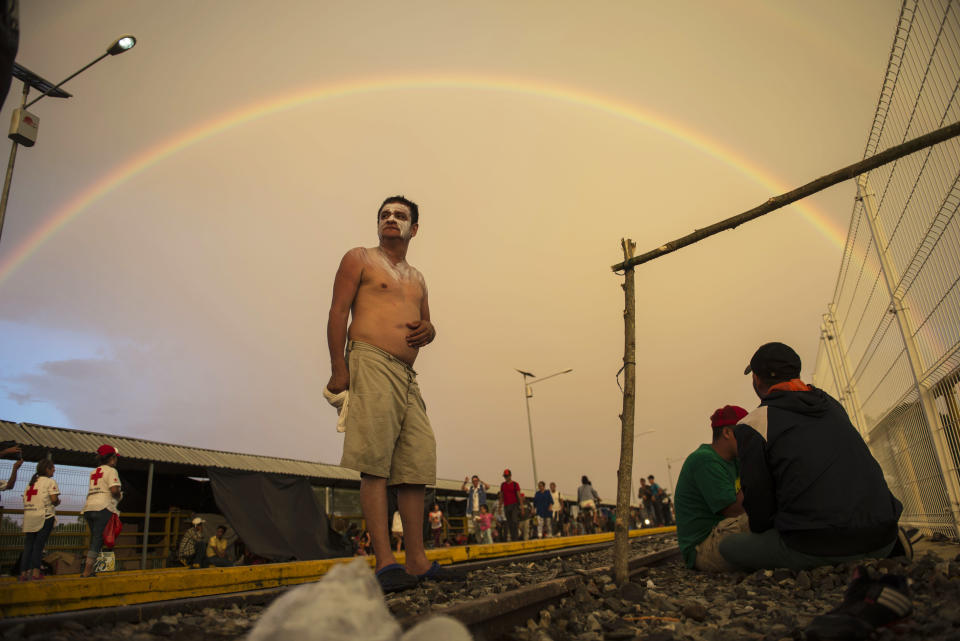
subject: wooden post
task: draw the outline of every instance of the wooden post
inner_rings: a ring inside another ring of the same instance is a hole
[[[633,266],[624,267],[625,282],[622,286],[625,293],[624,321],[625,333],[623,366],[624,376],[623,399],[621,418],[621,439],[620,462],[618,472],[617,505],[614,546],[614,577],[617,585],[622,586],[628,581],[630,500],[632,493],[632,470],[634,441],[636,336],[635,305],[635,283]],[[625,264],[633,257],[636,245],[631,239],[623,239],[622,244]]]

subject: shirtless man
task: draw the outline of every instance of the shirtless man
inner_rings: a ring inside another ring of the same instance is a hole
[[[385,200],[377,212],[379,246],[353,248],[344,255],[336,275],[327,331],[332,373],[326,388],[333,394],[349,389],[342,466],[361,472],[360,500],[376,559],[376,575],[385,593],[416,587],[420,578],[439,580],[458,579],[459,574],[428,561],[424,553],[423,524],[425,486],[436,483],[436,445],[413,368],[419,349],[433,341],[437,333],[430,319],[426,285],[422,274],[405,261],[410,241],[418,232],[418,205],[400,195]],[[387,506],[387,486],[397,486],[406,553],[405,568],[397,563],[390,545]]]

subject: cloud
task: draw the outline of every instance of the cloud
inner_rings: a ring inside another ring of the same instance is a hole
[[[42,402],[42,400],[35,397],[31,394],[12,391],[7,391],[7,398],[22,406],[29,404]]]
[[[261,361],[258,368],[243,367],[244,356],[220,356],[226,349],[216,341],[203,341],[201,345],[184,341],[152,345],[126,343],[114,348],[111,357],[52,360],[39,363],[29,372],[5,378],[9,398],[19,403],[47,403],[67,417],[68,424],[60,426],[231,451],[258,451],[264,454],[292,456],[335,462],[339,454],[334,429],[322,430],[330,442],[318,445],[316,425],[324,421],[311,413],[323,405],[303,402],[300,388],[283,383],[278,371],[290,363]]]

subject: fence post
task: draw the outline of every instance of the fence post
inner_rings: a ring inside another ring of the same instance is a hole
[[[623,400],[621,419],[621,439],[620,462],[618,470],[617,511],[615,526],[614,561],[614,576],[616,584],[622,586],[629,580],[629,523],[630,501],[632,490],[632,467],[634,442],[636,335],[635,312],[635,275],[633,266],[625,266],[624,271],[625,279],[623,287],[625,294],[624,325],[625,332],[623,365],[624,377]],[[622,239],[622,245],[625,262],[634,256],[635,244],[631,239]]]
[[[850,371],[851,371],[841,333],[836,317],[833,303],[829,303],[827,307],[828,311],[824,315],[825,347],[840,390],[847,401],[848,411],[851,419],[866,442],[870,442],[869,429],[863,414],[856,387],[853,382]]]
[[[154,461],[149,463],[148,475],[145,504],[145,513],[144,524],[141,559],[141,569],[144,570],[146,569],[148,546],[148,537],[150,524],[154,470]]]
[[[838,400],[846,407],[845,385],[841,377],[829,342],[834,340],[834,336],[830,332],[827,327],[826,321],[827,315],[823,314],[824,321],[820,329],[822,348],[826,356],[830,372],[837,390]]]
[[[955,535],[960,525],[960,481],[946,442],[938,413],[929,390],[923,383],[922,378],[924,371],[909,319],[905,313],[902,300],[897,294],[897,275],[884,248],[888,240],[882,232],[878,218],[874,195],[870,190],[866,175],[862,175],[857,179],[858,198],[863,204],[863,218],[867,223],[878,257],[882,276],[886,285],[890,299],[890,311],[895,317],[903,342],[918,398],[918,402],[929,431],[939,468],[946,488]]]

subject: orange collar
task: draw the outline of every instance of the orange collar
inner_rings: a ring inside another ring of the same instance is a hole
[[[768,391],[811,391],[811,387],[804,383],[800,378],[790,380],[778,383],[770,387]]]

